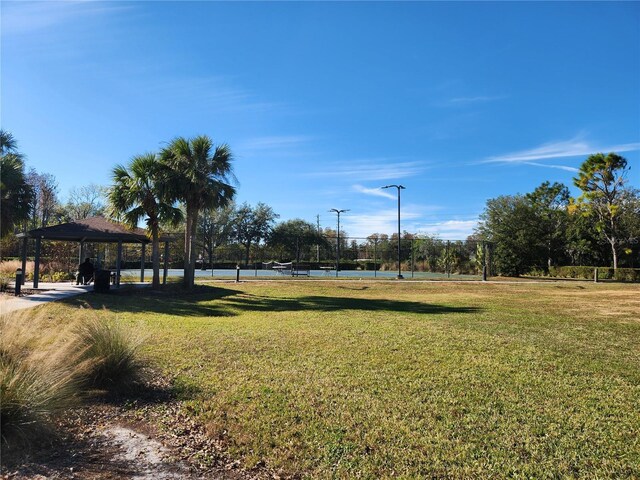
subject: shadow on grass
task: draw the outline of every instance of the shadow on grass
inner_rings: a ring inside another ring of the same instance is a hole
[[[305,296],[293,299],[287,299],[268,297],[243,295],[238,297],[233,296],[226,299],[227,303],[241,310],[270,312],[275,311],[306,311],[331,312],[345,310],[376,311],[399,312],[430,315],[437,314],[460,313],[474,313],[480,310],[476,307],[452,306],[423,303],[422,302],[380,299],[358,298],[323,296]]]
[[[177,393],[172,385],[155,382],[152,380],[109,390],[97,390],[90,392],[85,401],[85,405],[95,405],[108,404],[131,407],[144,405],[165,404],[174,401],[177,397]]]
[[[71,304],[80,304],[93,309],[101,309],[105,308],[116,313],[122,312],[135,313],[157,313],[175,316],[194,317],[213,317],[232,316],[236,314],[225,305],[211,302],[242,293],[236,290],[199,285],[189,291],[183,289],[178,285],[169,285],[165,288],[158,291],[147,289],[130,289],[112,290],[107,294],[98,294],[92,293],[67,300]]]
[[[356,310],[367,311],[401,312],[426,315],[461,313],[475,313],[481,310],[477,307],[461,306],[452,306],[412,301],[328,296],[305,296],[293,298],[282,298],[249,294],[238,290],[209,286],[197,286],[193,291],[185,291],[179,288],[170,288],[162,291],[140,290],[122,291],[107,295],[87,295],[80,301],[92,308],[106,308],[114,312],[124,312],[157,313],[175,316],[194,317],[218,317],[239,315],[242,311],[259,312],[305,311],[314,312],[328,312]]]

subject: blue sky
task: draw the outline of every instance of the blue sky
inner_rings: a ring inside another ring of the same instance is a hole
[[[285,219],[297,217],[336,228],[331,208],[350,209],[340,220],[348,234],[362,236],[375,232],[392,233],[396,227],[396,195],[379,186],[402,182],[402,228],[412,232],[437,234],[446,239],[466,238],[488,199],[502,194],[527,193],[546,180],[570,184],[576,168],[593,151],[617,151],[630,161],[632,185],[640,187],[640,2],[505,3],[333,2],[322,3],[106,2],[2,2],[1,114],[2,127],[15,135],[30,167],[56,175],[63,200],[70,188],[86,183],[109,184],[111,168],[137,154],[156,150],[175,136],[209,135],[218,143],[227,142],[234,152],[239,202],[266,202]]]

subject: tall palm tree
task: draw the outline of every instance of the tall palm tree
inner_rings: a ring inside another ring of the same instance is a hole
[[[14,136],[9,132],[5,130],[0,129],[0,154],[4,156],[5,155],[11,153],[17,156],[22,159],[22,154],[19,153],[17,149],[17,142]]]
[[[114,215],[123,219],[125,223],[133,227],[137,226],[139,221],[146,217],[146,224],[152,240],[152,257],[153,273],[152,288],[157,289],[160,285],[159,234],[161,222],[175,225],[183,218],[180,209],[174,207],[166,189],[163,166],[153,152],[133,157],[128,167],[117,165],[112,172],[113,184],[108,193],[111,211]]]
[[[27,183],[24,168],[23,155],[17,150],[17,143],[12,134],[4,130],[0,130],[0,236],[7,234],[20,222],[28,219],[33,207],[34,193],[32,187]]]
[[[206,208],[217,208],[226,206],[233,199],[236,190],[232,184],[235,180],[232,170],[232,153],[226,144],[214,146],[212,140],[207,136],[197,136],[191,139],[177,137],[163,150],[161,155],[164,163],[169,167],[173,194],[173,198],[182,202],[185,206],[186,216],[184,268],[184,285],[190,289],[194,283],[194,278],[196,254],[195,242],[198,217],[200,211]]]

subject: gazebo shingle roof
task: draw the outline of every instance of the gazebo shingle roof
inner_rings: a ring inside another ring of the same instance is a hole
[[[138,228],[131,229],[123,225],[109,220],[101,216],[96,216],[62,224],[30,230],[24,234],[19,234],[18,238],[40,238],[50,240],[103,242],[146,243],[151,242],[145,230]],[[165,241],[172,240],[170,236],[163,236],[160,241]]]

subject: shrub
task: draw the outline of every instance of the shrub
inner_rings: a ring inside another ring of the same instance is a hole
[[[21,445],[46,428],[48,416],[77,403],[82,397],[81,379],[90,366],[88,361],[82,360],[68,337],[68,330],[46,328],[44,317],[22,313],[3,318],[1,323],[2,337],[0,344],[0,423],[2,427],[2,444],[10,446],[14,444]]]
[[[45,313],[34,313],[31,309],[0,318],[2,334],[0,341],[0,415],[2,445],[7,447],[28,445],[31,439],[47,431],[48,420],[57,412],[79,403],[86,394],[89,387],[105,388],[111,390],[126,387],[141,379],[142,364],[138,357],[140,339],[117,323],[96,318],[76,322],[62,328],[58,320],[47,317]]]
[[[50,359],[44,362],[36,362],[32,356],[20,357],[15,357],[1,353],[0,358],[0,392],[2,399],[0,406],[0,422],[2,426],[2,442],[9,445],[14,442],[25,443],[35,434],[45,428],[47,417],[51,414],[75,404],[80,400],[82,393],[77,368],[62,367]]]
[[[595,267],[589,266],[562,266],[558,267],[551,267],[548,274],[550,277],[582,279],[593,279]],[[598,278],[602,280],[612,279],[617,281],[632,282],[640,282],[640,269],[622,268],[615,269],[604,267],[598,267]],[[531,272],[532,275],[536,275],[542,272]]]
[[[127,329],[115,322],[95,318],[78,324],[75,330],[77,337],[77,343],[76,347],[81,354],[82,360],[91,362],[91,367],[86,373],[85,384],[92,387],[110,390],[119,390],[138,383],[141,379],[141,374],[143,366],[138,354],[139,349],[142,342],[140,337],[134,335]]]
[[[10,278],[15,278],[15,273],[18,268],[22,268],[22,264],[20,260],[9,260],[0,262],[0,274],[6,275]],[[34,261],[27,261],[25,270],[27,274],[32,274],[34,267]]]
[[[0,292],[5,292],[8,288],[9,284],[9,280],[10,281],[8,276],[2,273],[0,273]]]
[[[55,283],[63,282],[67,281],[74,280],[74,275],[66,272],[56,271],[48,273],[44,273],[41,278],[44,281],[49,281]]]
[[[41,274],[47,274],[52,275],[59,272],[68,272],[69,268],[65,263],[55,260],[50,259],[42,263],[41,268]]]
[[[618,268],[613,274],[613,278],[617,281],[628,282],[640,282],[640,269],[624,268]]]

